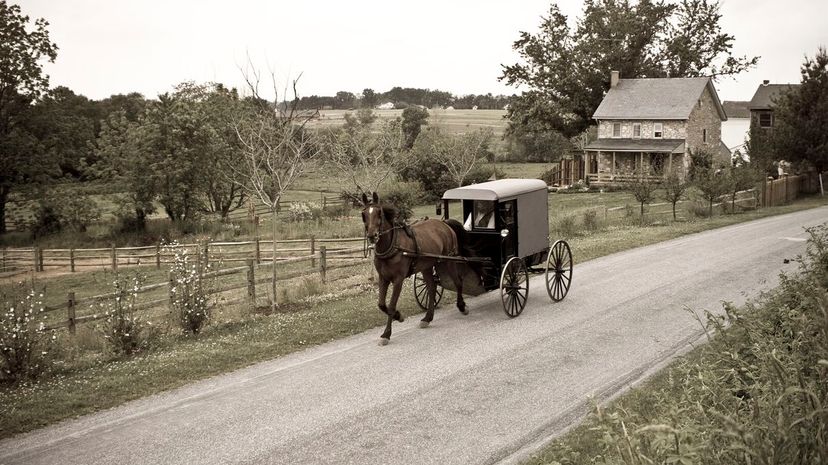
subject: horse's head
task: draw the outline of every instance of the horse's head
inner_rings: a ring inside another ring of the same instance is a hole
[[[379,204],[378,193],[374,192],[370,201],[365,193],[362,194],[363,207],[362,214],[362,219],[365,229],[366,236],[371,243],[375,243],[378,239],[382,229],[383,217],[382,207]]]

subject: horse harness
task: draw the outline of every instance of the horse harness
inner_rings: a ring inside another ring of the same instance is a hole
[[[380,252],[375,245],[374,252],[374,257],[381,259],[386,259],[401,252],[407,252],[410,254],[414,254],[411,261],[407,275],[410,276],[414,274],[417,260],[421,252],[414,230],[406,223],[398,224],[400,223],[393,224],[392,227],[383,231],[382,226],[385,222],[383,213],[380,216],[380,236],[390,231],[392,235],[390,244],[386,250]],[[397,230],[401,230],[414,241],[415,250],[411,250],[401,247],[397,243]]]

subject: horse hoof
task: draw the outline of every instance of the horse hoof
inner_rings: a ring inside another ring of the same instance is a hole
[[[469,311],[465,309],[461,310],[460,309],[460,313],[464,315],[468,315],[469,313]]]
[[[378,345],[381,346],[385,346],[389,344],[390,340],[389,338],[380,338],[379,342],[378,340]]]
[[[419,327],[422,328],[427,328],[430,324],[430,322],[424,321],[420,321],[419,323]]]

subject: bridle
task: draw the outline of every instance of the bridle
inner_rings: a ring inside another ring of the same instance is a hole
[[[404,226],[392,224],[390,228],[383,230],[383,226],[386,222],[385,217],[385,213],[380,205],[368,205],[363,210],[363,215],[370,206],[376,206],[380,211],[380,221],[379,232],[376,234],[377,240],[372,247],[368,245],[367,221],[364,221],[364,236],[363,249],[364,257],[367,257],[367,249],[374,248],[374,257],[382,259],[387,258],[393,255],[398,251],[397,242],[397,230],[402,228]],[[379,251],[376,247],[380,237],[389,232],[392,234],[390,243],[387,249],[383,251]]]

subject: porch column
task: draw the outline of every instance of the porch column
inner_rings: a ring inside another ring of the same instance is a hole
[[[665,177],[669,173],[672,173],[672,162],[673,154],[671,151],[669,154],[668,152],[668,173],[666,173],[665,172]]]
[[[638,167],[639,172],[639,176],[643,178],[645,174],[644,172],[643,161],[643,152],[639,152],[639,169]]]
[[[614,180],[615,173],[616,159],[616,152],[613,151],[612,154],[611,173],[611,179]]]

